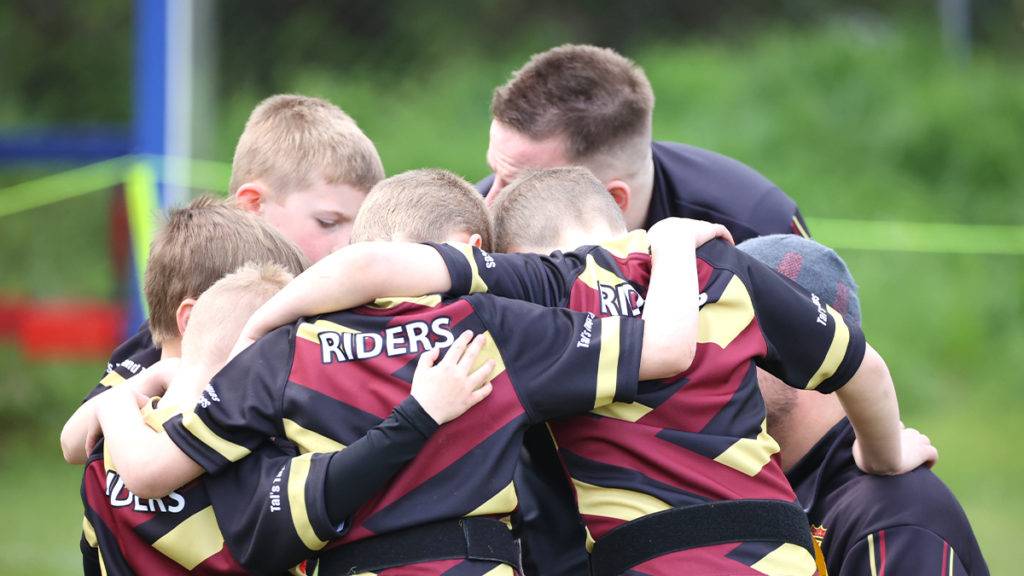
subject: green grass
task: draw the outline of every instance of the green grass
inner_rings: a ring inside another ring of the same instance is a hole
[[[911,28],[838,25],[812,30],[775,30],[731,45],[715,43],[648,47],[632,54],[647,70],[657,93],[655,136],[694,143],[730,154],[759,169],[797,200],[806,216],[1024,225],[1024,78],[1019,61],[999,61],[981,51],[966,69],[945,62],[937,39]],[[1017,363],[1024,354],[1024,257],[842,251],[860,285],[866,333],[890,364],[907,424],[923,429],[941,449],[937,472],[960,498],[974,525],[993,574],[1011,574],[1024,558],[1015,542],[1024,502],[1018,486],[1024,467],[1011,448],[1024,431],[1018,417],[1024,410],[1024,383]],[[77,561],[79,469],[61,464],[56,439],[62,421],[93,383],[104,362],[42,365],[25,362],[11,346],[0,347],[0,472],[9,502],[0,532],[0,573],[71,573]],[[327,96],[350,112],[377,143],[389,174],[419,166],[444,166],[474,179],[484,175],[489,93],[526,55],[517,53],[495,63],[458,55],[412,77],[358,74],[340,78],[334,71],[299,68],[281,89]],[[99,194],[0,220],[0,291],[29,295],[113,297],[117,292],[107,254],[108,195]],[[217,158],[227,160],[250,108],[264,95],[235,90],[224,96],[217,136]],[[14,179],[0,173],[0,184]]]
[[[11,345],[1,345],[0,350],[0,394],[6,399],[0,406],[0,419],[3,423],[3,432],[0,436],[0,484],[6,487],[4,522],[0,523],[0,574],[15,576],[35,574],[68,574],[81,572],[81,557],[77,547],[81,532],[82,506],[80,497],[81,467],[67,465],[62,458],[59,443],[60,427],[102,372],[102,362],[66,362],[45,364],[28,362]]]

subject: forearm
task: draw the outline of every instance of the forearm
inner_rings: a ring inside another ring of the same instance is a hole
[[[901,461],[900,415],[893,383],[885,363],[875,350],[868,345],[861,365],[852,379],[836,392],[839,399],[855,431],[860,447],[863,467],[865,471],[877,474],[892,474],[899,468]]]
[[[113,463],[128,489],[141,498],[161,498],[201,474],[202,470],[176,447],[166,434],[156,432],[146,424],[140,412],[134,391],[128,388],[119,388],[103,395],[102,402],[97,407],[97,415],[104,434],[105,444]]]
[[[84,464],[88,456],[86,452],[86,440],[90,426],[96,421],[95,403],[101,398],[97,395],[79,406],[65,424],[60,435],[60,441],[64,459],[68,464]]]
[[[694,238],[684,230],[679,230],[670,235],[660,235],[651,239],[652,271],[643,313],[645,323],[640,379],[664,378],[675,375],[688,369],[696,352],[698,324],[698,308],[697,304],[698,288]]]
[[[258,337],[276,327],[293,322],[300,317],[316,315],[363,305],[383,296],[418,296],[449,291],[451,280],[444,261],[435,249],[425,245],[395,242],[368,242],[351,245],[329,255],[306,270],[274,296],[253,315],[243,332],[243,336]]]
[[[88,445],[90,432],[99,426],[96,411],[96,407],[103,394],[97,394],[82,404],[69,419],[62,430],[60,439],[64,458],[69,464],[84,464],[88,456]],[[120,385],[130,387],[138,393],[145,396],[159,395],[162,388],[156,381],[160,375],[158,370],[148,370]]]
[[[438,426],[411,396],[398,406],[389,418],[371,430],[362,438],[345,449],[332,455],[326,472],[324,490],[328,516],[335,527],[339,526],[354,512],[383,488],[410,461],[416,456]]]

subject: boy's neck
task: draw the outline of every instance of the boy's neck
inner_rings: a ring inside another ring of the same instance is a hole
[[[800,391],[795,408],[783,418],[770,422],[770,433],[779,442],[781,449],[781,464],[784,472],[788,472],[808,453],[827,432],[845,416],[842,406],[833,394],[826,395]]]
[[[161,355],[161,359],[172,358],[181,358],[181,338],[173,339],[166,340],[160,344]]]
[[[183,360],[177,373],[168,385],[167,389],[159,402],[160,406],[174,406],[180,409],[190,408],[196,404],[212,377],[219,371],[222,366],[210,366],[202,363],[188,362]]]

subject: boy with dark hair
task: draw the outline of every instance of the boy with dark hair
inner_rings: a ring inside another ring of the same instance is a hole
[[[320,550],[321,572],[348,573],[405,565],[433,575],[457,567],[466,574],[509,573],[519,562],[511,534],[500,520],[516,508],[516,492],[511,480],[523,431],[529,424],[633,398],[637,376],[654,379],[675,373],[691,362],[696,324],[693,255],[694,228],[663,226],[653,236],[660,236],[647,307],[656,317],[645,325],[640,318],[597,318],[592,314],[549,309],[479,294],[448,301],[439,296],[378,301],[374,306],[335,313],[280,328],[242,352],[213,379],[206,402],[164,424],[168,435],[158,435],[132,423],[134,433],[117,435],[131,443],[113,457],[126,484],[139,496],[160,496],[202,472],[222,473],[273,438],[292,440],[304,454],[279,475],[278,491],[286,491],[292,525],[288,532],[269,531],[280,545],[263,553],[301,558]],[[372,462],[385,481],[365,482],[365,462],[345,461],[351,447],[331,454],[315,453],[340,448],[362,437],[407,391],[411,360],[422,351],[447,347],[467,330],[488,335],[481,358],[487,358],[493,393],[463,416],[436,430],[410,461],[386,450]],[[133,413],[123,393],[110,397],[99,414],[104,427],[120,429]],[[249,542],[267,537],[267,523],[280,527],[273,505],[252,512],[267,522],[254,522]],[[463,234],[448,212],[421,214],[452,235]],[[391,283],[399,293],[411,279],[396,276]],[[343,250],[360,252],[360,244]]]
[[[778,446],[766,431],[765,410],[756,386],[755,365],[773,372],[792,386],[838,393],[859,432],[861,466],[877,474],[903,473],[934,457],[934,450],[922,437],[900,432],[898,406],[884,362],[866,343],[857,327],[807,293],[720,241],[698,248],[701,317],[695,365],[666,381],[641,383],[635,403],[612,403],[587,415],[548,424],[573,482],[592,551],[591,567],[596,574],[617,574],[628,570],[645,574],[724,573],[814,574],[815,558],[806,520],[778,464]],[[511,257],[438,245],[449,274],[437,273],[441,265],[429,246],[382,247],[361,262],[375,266],[353,269],[346,253],[330,257],[269,302],[251,319],[245,335],[259,334],[264,326],[311,310],[325,302],[295,298],[298,293],[329,293],[333,305],[384,289],[384,279],[399,269],[431,289],[450,288],[456,293],[480,290],[590,311],[604,317],[632,317],[644,310],[648,270],[647,241],[639,231],[605,243],[603,248],[591,245],[563,255]],[[507,207],[522,206],[513,196],[551,190],[540,178],[532,178],[508,190]],[[570,215],[578,199],[561,195],[562,203],[547,206],[553,213]],[[563,231],[587,233],[590,221],[565,222]],[[359,287],[332,270],[333,266],[359,278]],[[597,184],[579,189],[578,194],[604,194]],[[520,245],[539,246],[543,238],[521,238]]]
[[[86,465],[82,486],[84,513],[82,546],[85,574],[131,575],[159,572],[163,574],[245,574],[244,570],[226,548],[203,480],[193,482],[159,499],[140,499],[124,485],[111,461],[108,447],[117,442],[116,432],[111,431],[111,436],[91,453]],[[155,429],[179,407],[194,404],[202,392],[187,375],[212,375],[227,361],[231,339],[236,337],[251,313],[293,277],[275,264],[243,267],[219,280],[201,294],[191,306],[180,341],[180,364],[176,357],[165,358],[137,378],[153,389],[163,388],[156,381],[171,380],[161,397],[145,398],[139,418]],[[142,384],[134,380],[123,388]],[[280,449],[268,448],[275,456]],[[171,379],[165,373],[179,376]]]
[[[110,429],[105,448],[93,452],[87,465],[82,490],[87,515],[84,521],[83,552],[87,574],[127,575],[134,574],[246,574],[250,571],[277,572],[252,561],[251,555],[224,545],[238,531],[239,518],[211,504],[225,501],[225,486],[205,477],[191,482],[160,499],[143,499],[133,494],[111,462],[123,458],[126,436],[132,432]],[[138,377],[154,384],[170,380],[163,398],[147,399],[136,420],[158,432],[166,420],[200,399],[206,382],[226,364],[231,347],[251,312],[292,278],[276,265],[249,266],[219,280],[198,298],[182,339],[182,360],[168,368],[166,359]],[[472,373],[466,369],[476,358],[480,346],[465,348],[465,338],[446,361],[435,367],[436,356],[423,355],[417,365],[409,397],[372,434],[386,438],[400,428],[402,422],[425,418],[446,419],[460,414],[490,392],[482,387],[485,373]],[[237,499],[237,495],[272,483],[278,472],[297,451],[284,440],[259,447],[257,456],[241,463],[227,488],[227,501]],[[117,398],[128,389],[124,387],[102,399],[103,405]],[[457,372],[450,369],[453,363],[463,367]],[[305,573],[301,567],[292,572]]]
[[[760,369],[757,376],[768,411],[768,430],[781,446],[781,465],[810,519],[813,537],[821,546],[830,574],[841,576],[879,573],[987,576],[989,571],[965,513],[955,497],[933,472],[924,466],[898,477],[882,478],[864,474],[857,468],[853,448],[855,434],[838,401],[834,397],[800,393]],[[834,251],[811,240],[788,235],[773,235],[746,241],[736,247],[822,298],[856,324],[862,323],[856,285],[843,260]]]
[[[171,212],[153,240],[148,260],[144,289],[151,312],[149,321],[155,346],[146,349],[118,365],[91,392],[65,425],[61,433],[61,443],[65,458],[70,463],[84,463],[88,454],[86,444],[89,428],[95,424],[94,399],[112,386],[120,385],[133,375],[164,357],[180,357],[182,333],[197,297],[223,276],[246,264],[278,264],[294,276],[305,270],[306,262],[293,245],[279,234],[265,221],[226,202],[208,197],[200,197],[184,207]],[[149,395],[150,390],[138,389],[140,393]]]

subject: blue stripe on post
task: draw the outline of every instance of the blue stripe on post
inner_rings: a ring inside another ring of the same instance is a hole
[[[135,0],[135,11],[134,116],[134,153],[139,154],[150,154],[160,158],[164,156],[165,127],[167,112],[166,92],[167,62],[167,0]],[[141,297],[142,276],[133,264],[132,269],[132,288],[127,295],[129,299],[126,328],[126,334],[131,334],[145,319]],[[157,191],[158,199],[162,199],[162,191]]]

